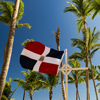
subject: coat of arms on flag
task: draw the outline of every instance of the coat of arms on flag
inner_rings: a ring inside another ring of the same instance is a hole
[[[58,51],[51,48],[47,47],[41,43],[36,41],[34,42],[28,42],[25,47],[22,51],[21,55],[20,56],[20,63],[23,68],[32,70],[37,71],[43,73],[56,75],[58,73],[58,69],[62,59],[62,55],[64,54],[64,51]]]

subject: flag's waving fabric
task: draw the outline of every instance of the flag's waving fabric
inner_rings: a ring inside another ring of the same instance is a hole
[[[43,73],[56,75],[58,72],[58,68],[61,62],[62,56],[64,52],[62,51],[58,51],[47,47],[41,43],[36,41],[34,42],[28,42],[22,52],[20,56],[20,63],[22,67],[28,69],[36,71]]]

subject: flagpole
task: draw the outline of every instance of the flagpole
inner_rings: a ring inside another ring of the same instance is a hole
[[[73,70],[88,70],[88,66],[87,68],[73,68],[69,65],[67,63],[67,50],[66,48],[64,53],[65,55],[65,64],[58,70],[62,71],[62,72],[65,76],[65,81],[66,85],[65,83],[66,89],[66,95],[65,100],[68,100],[68,74]]]
[[[65,68],[66,70],[65,75],[66,81],[65,79],[66,83],[66,100],[68,100],[68,79],[67,66],[67,49],[65,49]]]

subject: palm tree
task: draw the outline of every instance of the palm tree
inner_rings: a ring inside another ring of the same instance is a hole
[[[95,79],[99,81],[100,81],[100,65],[94,67],[97,69],[97,75]]]
[[[12,96],[17,89],[19,85],[16,87],[14,91],[11,91],[11,78],[9,78],[9,82],[6,81],[5,83],[3,92],[1,100],[3,100],[5,98],[8,100],[9,99],[10,100],[14,100],[10,98],[12,97]]]
[[[1,5],[0,12],[4,13],[0,15],[0,21],[6,25],[10,26],[11,22],[11,18],[13,13],[14,5],[14,3],[10,1],[0,1],[0,7]],[[23,23],[19,24],[19,21],[22,17],[24,13],[24,3],[20,0],[20,3],[17,17],[16,22],[16,29],[21,27],[25,27],[30,28],[32,27],[27,23],[21,24]]]
[[[5,95],[8,99],[11,93],[11,79],[10,77],[9,82],[5,82],[4,88],[2,96],[4,95],[4,97]]]
[[[56,33],[54,32],[52,33],[56,35],[55,36],[57,46],[57,50],[60,51],[60,49],[59,38],[60,36],[60,28],[59,26]],[[62,90],[63,100],[65,100],[65,95],[64,82],[64,76],[62,72],[61,73],[61,86]],[[62,61],[60,66],[62,67],[63,65]]]
[[[92,17],[93,20],[100,11],[100,0],[90,0],[92,1],[93,11],[94,9],[94,13]]]
[[[75,84],[76,90],[76,100],[78,100],[78,96],[79,98],[79,100],[81,100],[79,94],[78,87],[78,83],[82,83],[85,82],[85,79],[83,78],[82,71],[71,71],[72,76],[68,75],[68,83],[72,84],[73,82]],[[74,59],[69,59],[68,62],[72,67],[73,68],[79,68],[81,64],[80,64],[78,60]]]
[[[52,96],[53,96],[53,87],[56,87],[57,85],[59,85],[59,74],[58,75],[44,74],[44,75],[41,75],[40,79],[42,79],[45,82],[42,84],[43,86],[42,88],[46,89],[45,88],[49,90],[49,100],[52,100]],[[45,76],[44,76],[45,75]]]
[[[23,100],[25,100],[26,90],[24,88]],[[28,70],[27,68],[27,72],[28,74]],[[24,80],[27,81],[27,79]]]
[[[86,23],[87,25],[86,21],[86,17],[89,16],[92,9],[90,2],[85,0],[73,0],[71,1],[75,4],[69,3],[71,2],[66,2],[70,5],[68,6],[64,9],[64,12],[68,12],[69,11],[75,14],[79,19],[77,21],[77,30],[79,33],[81,29],[84,28],[85,34],[86,41],[85,39],[86,47],[86,67],[88,67],[88,39],[87,41],[88,34],[86,34]],[[86,74],[86,81],[87,85],[86,83],[87,89],[87,100],[89,100],[89,74],[87,69]]]
[[[96,66],[95,67],[97,71],[97,74],[95,79],[99,81],[100,81],[100,65]],[[100,88],[100,84],[99,82],[96,86],[98,87],[99,86]],[[99,94],[100,93],[100,89],[98,89]]]
[[[15,4],[16,5],[10,6],[10,4],[12,5],[12,2],[8,3],[9,2],[1,1],[0,4],[0,11],[1,11],[4,13],[0,15],[0,21],[2,21],[2,22],[7,24],[7,22],[9,26],[10,25],[9,33],[7,41],[4,52],[4,57],[3,64],[0,76],[0,100],[2,95],[2,94],[5,80],[8,72],[9,65],[12,52],[14,37],[15,32],[15,28],[17,27],[16,23],[20,22],[19,21],[19,19],[21,19],[23,14],[23,10],[22,8],[24,7],[22,1],[20,0],[15,0]],[[20,26],[22,25],[18,25],[18,28]],[[29,26],[27,23],[26,26]],[[8,20],[5,19],[7,18]]]
[[[97,90],[96,89],[95,80],[93,72],[93,67],[91,59],[95,53],[96,51],[100,49],[100,44],[98,44],[100,33],[100,32],[99,30],[96,34],[95,31],[96,27],[94,27],[92,34],[90,28],[88,28],[86,29],[89,35],[88,44],[88,51],[89,61],[91,66],[91,70],[93,81],[95,91],[97,100],[98,100]],[[84,37],[85,37],[83,33],[83,38],[84,39],[77,38],[79,39],[70,39],[73,41],[72,46],[75,46],[75,44],[78,48],[82,48],[83,46],[83,50],[81,49],[81,51],[85,53],[82,54],[86,55],[86,52],[84,52],[85,48],[85,38]],[[84,31],[83,30],[83,32],[84,32]]]
[[[33,92],[36,91],[37,91],[42,88],[43,85],[41,84],[46,83],[40,79],[41,75],[39,72],[31,71],[28,72],[28,73],[24,71],[21,72],[25,75],[25,80],[18,78],[13,79],[13,81],[18,83],[20,87],[21,86],[24,90],[25,88],[25,91],[28,91],[30,96],[30,99],[32,100]],[[33,77],[34,77],[34,78],[33,79]],[[27,79],[27,80],[26,81],[26,79]]]
[[[95,86],[99,86],[100,88],[100,83],[99,83]],[[100,89],[98,91],[100,94]]]
[[[96,51],[100,49],[100,44],[97,44],[97,43],[99,39],[98,37],[100,36],[100,32],[95,33],[97,34],[94,33],[95,29],[94,30],[93,32],[91,36],[91,33],[89,33],[89,38],[90,36],[89,40],[89,44],[88,42],[89,50],[88,48],[89,52],[88,50],[89,54],[89,58],[91,67],[91,71],[93,80],[94,87],[96,95],[96,99],[99,100],[96,88],[94,75],[93,71],[93,67],[91,58]]]
[[[100,65],[96,66],[93,66],[96,71],[96,74],[95,77],[96,75],[95,80],[96,80],[100,81]],[[95,86],[98,87],[99,86],[100,88],[100,83],[99,83]],[[99,94],[100,93],[100,89],[98,89]]]

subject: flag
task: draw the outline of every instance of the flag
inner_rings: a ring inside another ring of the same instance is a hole
[[[32,70],[37,71],[43,73],[56,75],[58,73],[59,65],[60,65],[62,58],[63,53],[64,55],[64,51],[58,51],[51,48],[47,47],[41,43],[36,41],[32,42],[28,42],[25,47],[22,51],[21,55],[20,56],[20,63],[23,68]]]

